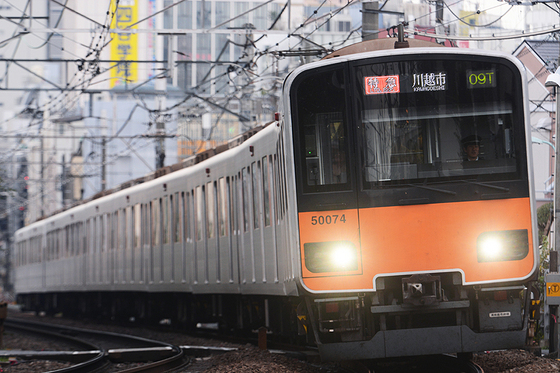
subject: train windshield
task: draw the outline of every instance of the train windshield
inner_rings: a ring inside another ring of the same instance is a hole
[[[442,53],[386,56],[340,63],[304,71],[294,79],[290,95],[294,126],[296,177],[300,199],[300,209],[328,208],[332,204],[349,207],[388,206],[406,203],[436,203],[474,200],[484,198],[516,198],[528,195],[528,174],[525,127],[525,109],[521,74],[518,67],[506,58],[476,55]]]
[[[438,182],[468,178],[487,181],[518,178],[524,158],[525,140],[523,128],[523,105],[519,77],[511,67],[488,59],[476,60],[465,58],[429,58],[356,65],[354,69],[357,104],[358,145],[361,151],[363,186],[367,189],[399,184]]]

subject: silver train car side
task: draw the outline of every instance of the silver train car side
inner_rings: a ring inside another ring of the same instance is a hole
[[[239,145],[234,146],[238,139],[231,142],[232,148],[194,165],[90,201],[20,229],[16,234],[15,277],[15,291],[29,308],[43,307],[50,312],[56,312],[65,293],[71,295],[69,301],[82,309],[110,312],[89,304],[88,292],[145,293],[236,294],[297,295],[297,252],[289,242],[295,221],[288,208],[289,190],[285,166],[280,123],[273,122]],[[143,314],[135,314],[124,296],[115,301],[132,311],[126,316],[142,318]],[[175,319],[176,314],[163,312],[159,317]],[[144,312],[148,304],[142,304],[139,311]],[[35,294],[35,300],[25,294]]]

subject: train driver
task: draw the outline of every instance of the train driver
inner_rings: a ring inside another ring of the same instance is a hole
[[[481,137],[476,135],[471,135],[466,137],[462,140],[463,148],[466,155],[466,161],[478,161],[479,159]]]

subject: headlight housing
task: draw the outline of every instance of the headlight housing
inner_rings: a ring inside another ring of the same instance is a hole
[[[520,230],[492,231],[480,234],[477,240],[477,254],[478,262],[494,262],[520,260],[526,257],[529,251],[529,241],[528,230],[524,229]]]
[[[346,241],[336,241],[332,242],[304,243],[304,254],[305,266],[310,272],[315,273],[332,272],[355,271],[359,269],[358,252],[356,247],[352,242]]]

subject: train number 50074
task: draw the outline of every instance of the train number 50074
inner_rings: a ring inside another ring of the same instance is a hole
[[[318,216],[312,216],[311,219],[311,224],[314,225],[323,225],[327,224],[327,225],[331,224],[344,223],[346,222],[346,218],[344,214],[340,215],[336,215],[332,214],[334,215]]]

